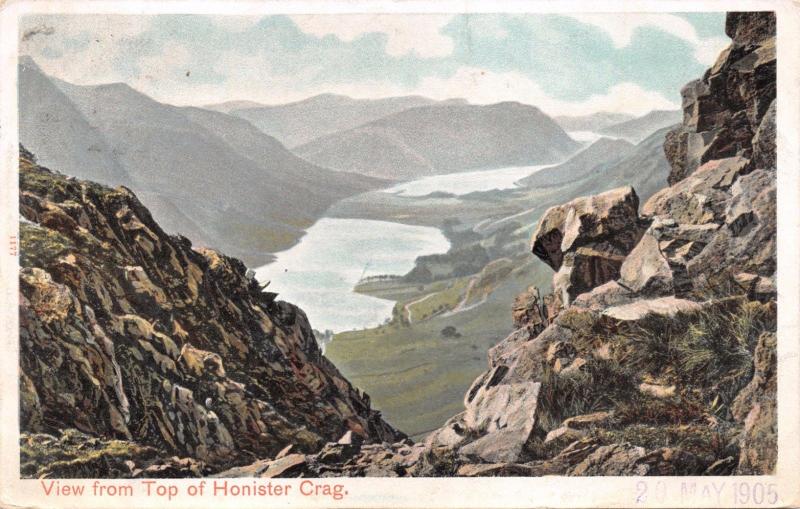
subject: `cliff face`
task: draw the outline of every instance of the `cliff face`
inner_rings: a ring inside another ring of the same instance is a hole
[[[23,462],[31,465],[26,475],[42,475],[43,458],[64,458],[69,444],[121,440],[131,451],[150,450],[144,463],[119,472],[66,469],[60,475],[130,475],[151,465],[155,460],[176,455],[188,458],[191,468],[177,469],[188,476],[273,456],[288,443],[301,451],[311,451],[349,431],[366,441],[392,441],[402,436],[370,409],[369,397],[357,390],[321,355],[303,311],[289,304],[275,301],[275,294],[264,293],[240,261],[208,249],[194,249],[186,238],[166,235],[134,195],[124,187],[113,189],[59,175],[36,165],[32,156],[23,150],[20,161],[21,261],[20,283],[21,431],[47,434],[24,435]]]
[[[535,288],[517,298],[512,309],[517,329],[489,352],[489,365],[464,396],[464,410],[420,443],[360,446],[350,441],[328,445],[316,455],[287,457],[255,464],[225,475],[260,476],[335,473],[342,475],[632,475],[767,474],[774,468],[776,456],[776,268],[775,21],[773,13],[729,13],[726,30],[733,41],[703,78],[684,87],[684,123],[669,134],[664,149],[672,168],[668,186],[640,205],[634,188],[625,187],[551,208],[541,219],[534,234],[531,251],[554,270],[553,295],[541,296]]]

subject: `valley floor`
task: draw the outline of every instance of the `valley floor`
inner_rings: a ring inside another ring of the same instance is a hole
[[[350,381],[370,394],[374,405],[389,422],[416,439],[436,428],[463,409],[463,394],[478,375],[486,369],[486,352],[503,338],[512,327],[509,303],[530,284],[548,285],[547,275],[536,269],[534,260],[519,265],[494,287],[485,289],[488,293],[468,295],[469,281],[478,280],[479,276],[464,277],[422,285],[390,282],[359,287],[359,291],[375,296],[397,299],[394,316],[390,323],[376,328],[337,334],[326,349],[326,354]],[[466,298],[469,304],[461,311],[453,312]]]

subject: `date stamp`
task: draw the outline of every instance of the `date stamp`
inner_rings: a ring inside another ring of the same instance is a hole
[[[19,246],[18,237],[15,235],[9,235],[8,242],[8,251],[10,256],[14,257],[18,256],[19,250]]]
[[[763,481],[723,480],[640,480],[635,483],[634,494],[634,502],[638,505],[662,505],[679,499],[681,505],[706,506],[747,507],[770,506],[777,505],[780,499],[777,484]]]

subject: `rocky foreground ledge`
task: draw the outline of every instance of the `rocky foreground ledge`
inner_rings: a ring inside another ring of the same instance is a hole
[[[21,345],[22,473],[26,476],[75,477],[167,477],[190,476],[242,477],[766,474],[773,470],[777,454],[776,401],[775,19],[771,13],[729,13],[725,30],[734,41],[702,78],[684,87],[684,121],[666,139],[665,151],[671,164],[670,185],[641,205],[633,188],[625,187],[551,208],[540,220],[532,239],[532,252],[554,270],[553,294],[542,295],[533,287],[513,302],[514,331],[489,352],[488,368],[464,395],[464,410],[419,443],[406,439],[369,408],[369,398],[351,386],[318,351],[303,312],[262,292],[240,262],[210,250],[192,248],[187,239],[165,235],[130,191],[72,180],[38,167],[28,153],[21,157],[22,264],[21,281]]]
[[[23,476],[88,477],[146,475],[199,475],[273,456],[290,443],[296,451],[311,452],[349,431],[367,441],[396,441],[404,436],[381,419],[379,413],[371,409],[369,398],[351,385],[320,352],[303,311],[264,292],[241,262],[209,249],[193,248],[187,238],[166,235],[127,188],[112,189],[59,175],[36,165],[33,156],[23,150],[20,161],[21,260],[20,283],[20,382]]]

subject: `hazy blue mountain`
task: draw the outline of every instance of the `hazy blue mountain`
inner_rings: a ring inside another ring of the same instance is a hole
[[[330,205],[344,197],[382,185],[381,181],[319,168],[297,157],[275,140],[241,119],[209,110],[177,107],[160,103],[124,84],[78,86],[48,78],[30,62],[25,62],[25,76],[20,88],[25,90],[31,80],[48,88],[54,105],[47,106],[55,111],[71,112],[69,119],[50,126],[62,143],[78,154],[96,140],[83,134],[97,134],[106,144],[102,154],[110,153],[112,157],[69,166],[60,163],[60,155],[52,148],[52,165],[81,178],[92,178],[110,168],[100,180],[112,184],[124,183],[133,189],[168,231],[183,233],[199,244],[222,248],[254,264],[270,260],[270,253],[291,246]],[[27,147],[48,148],[50,141],[41,130],[25,134],[21,141]],[[34,120],[26,119],[24,123],[35,124]],[[120,171],[120,181],[113,176]]]
[[[634,143],[638,143],[646,138],[656,131],[664,127],[675,124],[680,122],[682,118],[682,112],[679,110],[654,110],[640,117],[619,123],[603,128],[599,132],[604,135],[617,138],[624,138]]]
[[[415,107],[368,123],[355,128],[318,139],[294,149],[299,156],[322,166],[385,178],[408,179],[438,174],[477,169],[540,164],[561,161],[581,146],[569,137],[554,121],[537,108],[514,102],[505,102],[492,105],[457,104]]]
[[[42,74],[31,58],[22,57],[19,64],[19,135],[21,143],[36,156],[41,166],[57,168],[64,173],[75,175],[108,185],[130,184],[130,178],[116,159],[114,152],[102,134],[90,125],[81,113],[64,94],[48,77]]]
[[[624,140],[602,138],[576,154],[564,163],[541,170],[518,181],[519,185],[530,187],[547,187],[558,186],[590,176],[593,172],[598,174],[603,172],[608,168],[628,155],[635,146]]]
[[[374,120],[417,106],[436,104],[434,100],[418,96],[404,96],[371,100],[357,99],[335,94],[322,94],[300,101],[281,105],[230,109],[230,113],[247,120],[267,134],[276,138],[286,146],[292,148],[330,134],[349,129]]]
[[[544,169],[519,181],[518,185],[541,188],[546,187],[559,188],[559,193],[568,190],[570,196],[588,195],[594,192],[600,192],[625,185],[633,185],[642,202],[658,190],[666,187],[670,168],[663,150],[663,145],[666,134],[673,126],[668,126],[653,133],[638,144],[633,145],[626,141],[603,138],[594,143],[562,164]]]
[[[587,190],[592,186],[601,187],[601,181],[613,181],[617,187],[628,183],[634,187],[642,203],[654,193],[668,186],[667,179],[670,169],[663,147],[666,134],[675,126],[669,125],[651,134],[628,151],[624,157],[612,165],[605,174],[605,178],[599,176],[594,182],[582,187],[582,191]]]
[[[266,105],[254,101],[244,100],[233,100],[231,101],[226,101],[221,103],[211,104],[203,106],[204,109],[225,113],[229,113],[234,110],[250,108],[254,108],[265,107]]]
[[[591,114],[572,116],[563,115],[552,117],[565,131],[587,131],[596,132],[606,127],[631,120],[635,118],[635,116],[621,113],[603,112],[599,112]]]
[[[594,194],[626,185],[630,185],[634,188],[642,203],[657,191],[666,187],[670,168],[663,149],[663,145],[666,134],[673,126],[668,126],[653,133],[642,141],[625,151],[624,155],[619,159],[596,169],[590,173],[583,179],[570,184],[570,193],[574,196],[580,196]]]

